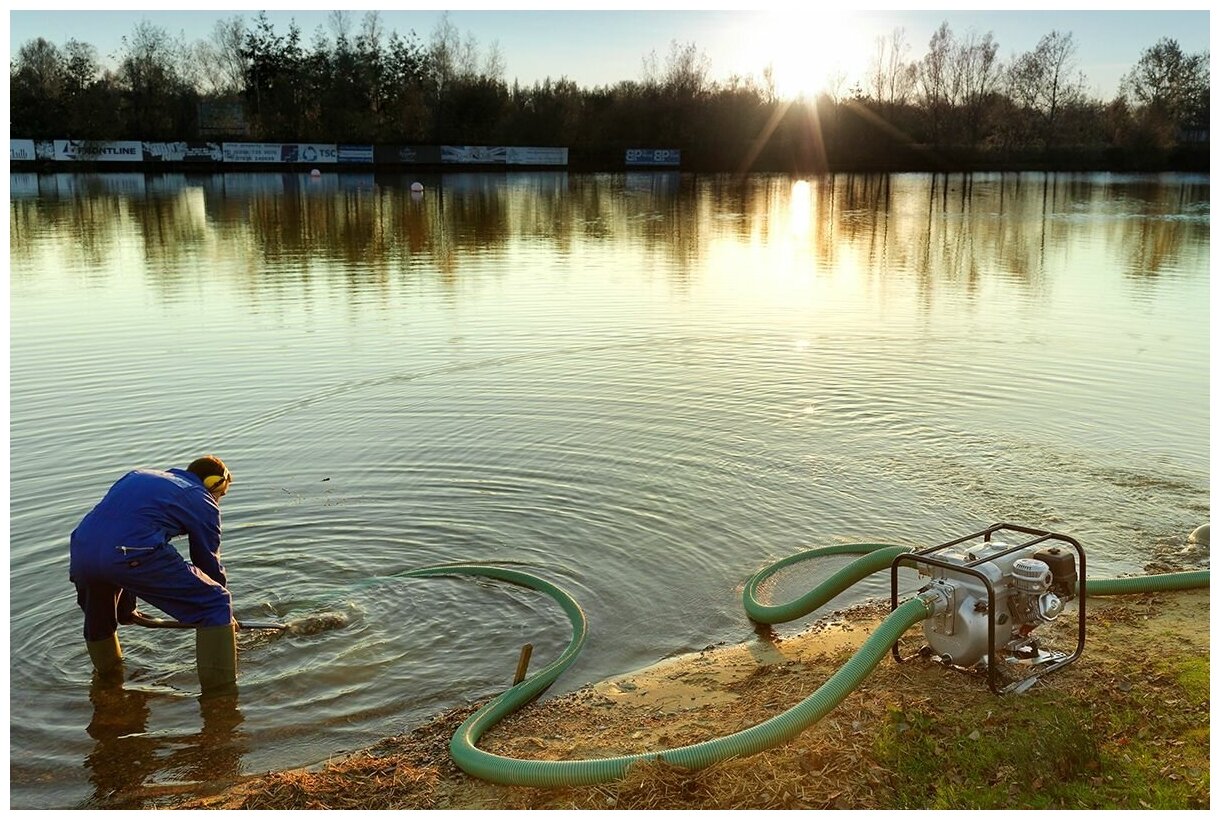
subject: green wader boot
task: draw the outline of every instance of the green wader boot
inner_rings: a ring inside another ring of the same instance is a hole
[[[235,633],[235,625],[231,623],[223,626],[196,628],[196,646],[197,668],[203,697],[237,694],[236,667],[237,663]]]
[[[122,679],[122,653],[116,632],[107,638],[95,641],[86,641],[87,650],[93,666],[99,678],[105,680]]]

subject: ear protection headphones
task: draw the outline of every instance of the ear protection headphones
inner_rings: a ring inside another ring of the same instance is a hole
[[[226,470],[223,476],[214,475],[206,477],[203,481],[205,488],[210,491],[214,489],[222,483],[229,482],[231,481],[231,474]]]

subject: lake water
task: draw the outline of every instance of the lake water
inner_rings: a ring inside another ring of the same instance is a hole
[[[1084,543],[1092,577],[1208,565],[1184,536],[1209,518],[1209,177],[1052,175],[744,176],[524,173],[444,175],[11,175],[10,804],[18,808],[131,806],[244,774],[314,764],[418,725],[441,710],[489,696],[510,684],[521,644],[533,643],[536,669],[567,645],[567,620],[550,600],[529,590],[468,579],[395,580],[395,572],[460,559],[522,566],[569,589],[589,614],[591,639],[556,693],[715,643],[757,640],[739,605],[742,582],[759,567],[801,548],[853,540],[928,546],[1004,520],[1064,532]],[[226,563],[239,619],[293,619],[335,612],[348,626],[311,635],[241,634],[241,696],[236,709],[200,707],[190,633],[122,627],[128,681],[121,691],[93,691],[68,569],[67,535],[113,481],[133,466],[176,467],[211,451],[228,461],[236,480],[223,504]],[[854,598],[888,595],[888,578],[854,589]],[[806,585],[830,569],[813,566],[786,584]]]

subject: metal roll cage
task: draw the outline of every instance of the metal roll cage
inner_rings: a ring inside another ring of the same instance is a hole
[[[1078,541],[1066,535],[1007,523],[997,523],[981,531],[918,551],[899,555],[891,562],[891,611],[898,608],[898,568],[906,563],[913,567],[922,564],[970,576],[980,581],[988,593],[988,630],[987,677],[989,687],[994,694],[1008,693],[1018,687],[1031,685],[1034,681],[1075,661],[1083,652],[1085,637],[1086,561],[1083,549]],[[990,579],[975,567],[1046,541],[1059,541],[1071,546],[1079,558],[1078,581],[1078,631],[1076,648],[1072,654],[1002,688],[998,684],[995,638],[996,616],[995,591]],[[998,553],[963,564],[951,563],[932,555],[949,547],[980,538],[986,543],[991,541],[992,535],[1001,531],[1012,531],[1035,537],[1029,540]],[[914,657],[902,658],[896,641],[891,650],[895,662],[902,663]]]

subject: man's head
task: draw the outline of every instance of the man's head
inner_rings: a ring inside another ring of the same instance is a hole
[[[186,469],[200,478],[204,484],[205,488],[218,500],[226,494],[232,482],[231,474],[223,462],[218,458],[212,455],[208,455],[195,460]]]

